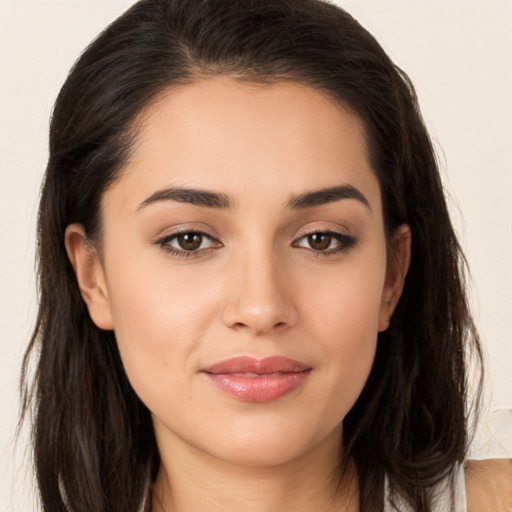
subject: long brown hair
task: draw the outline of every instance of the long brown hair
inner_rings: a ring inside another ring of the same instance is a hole
[[[380,182],[388,240],[398,225],[408,222],[412,235],[412,260],[401,299],[387,331],[380,334],[374,367],[359,399],[344,421],[344,446],[355,462],[360,479],[360,509],[365,512],[381,510],[385,473],[395,495],[401,495],[419,512],[431,511],[431,487],[463,460],[467,449],[467,356],[473,352],[481,362],[480,344],[467,306],[464,278],[465,262],[451,224],[432,145],[419,112],[414,89],[406,75],[392,63],[375,39],[344,10],[320,0],[141,0],[118,19],[89,46],[72,69],[55,103],[50,130],[50,155],[42,191],[38,222],[38,263],[40,303],[36,326],[24,359],[22,378],[23,419],[32,410],[34,459],[43,511],[52,512],[137,512],[160,463],[149,411],[135,394],[124,373],[113,332],[102,331],[92,324],[64,248],[64,232],[69,223],[82,223],[90,240],[101,238],[100,200],[107,187],[119,177],[137,135],[134,120],[165,89],[219,73],[252,82],[294,81],[322,90],[338,101],[350,106],[364,121],[373,169]],[[32,357],[38,361],[33,381],[28,370]]]

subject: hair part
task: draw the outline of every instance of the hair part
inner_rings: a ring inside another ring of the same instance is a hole
[[[412,259],[401,299],[387,331],[380,334],[374,366],[361,396],[344,421],[344,446],[355,462],[360,479],[360,507],[363,512],[381,511],[385,473],[395,494],[403,496],[418,512],[431,511],[431,487],[463,460],[467,449],[467,358],[472,350],[481,365],[481,348],[467,305],[464,276],[465,262],[449,218],[434,151],[420,114],[414,88],[405,74],[392,63],[375,39],[342,9],[319,0],[142,0],[117,19],[88,47],[72,69],[55,103],[50,130],[50,154],[42,191],[38,221],[38,268],[40,304],[36,325],[22,367],[22,419],[34,408],[33,438],[35,465],[43,510],[49,512],[137,512],[160,463],[149,411],[132,390],[124,371],[113,332],[101,331],[91,322],[63,244],[67,225],[81,222],[90,241],[101,241],[101,197],[120,176],[137,139],[137,123],[143,112],[167,90],[220,74],[255,83],[296,82],[320,90],[354,110],[364,123],[371,162],[381,188],[388,241],[399,224],[408,223],[412,233]],[[37,369],[31,382],[28,370],[32,358],[37,359]]]

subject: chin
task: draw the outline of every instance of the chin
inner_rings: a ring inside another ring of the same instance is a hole
[[[266,467],[283,465],[306,456],[320,445],[324,445],[331,453],[339,453],[342,438],[341,425],[330,432],[319,432],[304,430],[293,430],[281,422],[273,425],[269,422],[262,422],[258,425],[249,426],[245,429],[234,432],[224,432],[211,446],[210,454],[216,458],[238,466],[255,467]]]

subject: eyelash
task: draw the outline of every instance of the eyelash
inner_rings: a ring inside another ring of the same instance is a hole
[[[323,235],[331,238],[337,241],[337,247],[324,250],[316,250],[312,248],[303,248],[312,252],[317,257],[323,256],[326,257],[344,253],[351,249],[357,242],[356,238],[347,234],[332,230],[319,228],[301,234],[301,235],[296,241],[292,243],[292,246],[297,247],[302,247],[298,245],[299,241],[315,235]]]
[[[191,229],[184,229],[158,239],[154,242],[166,252],[177,258],[196,258],[223,246],[220,241],[205,232]],[[292,243],[292,247],[303,248],[313,253],[316,257],[325,256],[330,256],[343,253],[352,248],[357,242],[356,238],[346,234],[331,230],[319,229],[303,233]],[[209,241],[212,245],[206,248],[201,248],[190,250],[182,249],[178,249],[169,245],[173,241],[184,235],[199,236]],[[322,235],[338,241],[337,247],[324,250],[316,250],[312,248],[303,247],[298,243],[302,240],[315,235]]]
[[[221,242],[207,233],[198,230],[188,229],[184,229],[165,236],[155,241],[156,244],[161,246],[164,251],[175,257],[182,258],[197,258],[222,246]],[[178,249],[169,245],[174,240],[183,235],[191,235],[200,236],[204,239],[208,240],[212,245],[209,247],[201,249],[190,250],[182,249]]]

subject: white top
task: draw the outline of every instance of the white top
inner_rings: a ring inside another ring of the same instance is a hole
[[[432,512],[467,512],[466,490],[463,464],[455,468],[454,473],[439,483],[434,492],[434,500]],[[386,476],[385,485],[385,497],[384,512],[415,512],[399,498],[394,498],[394,505],[391,504],[389,493],[389,484]]]

